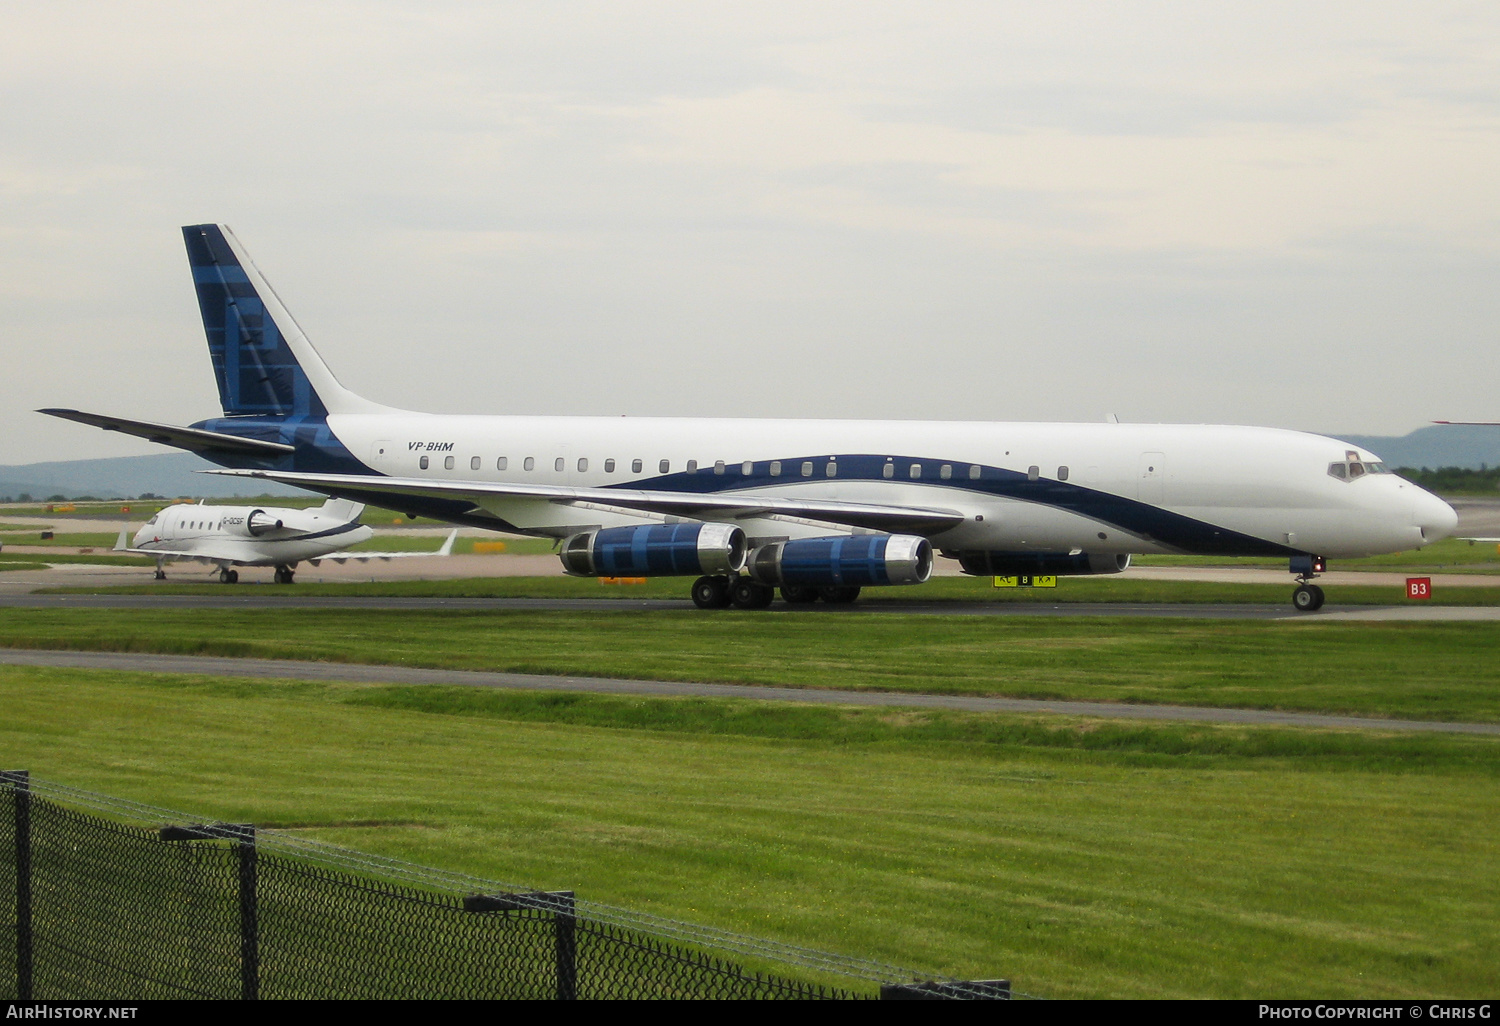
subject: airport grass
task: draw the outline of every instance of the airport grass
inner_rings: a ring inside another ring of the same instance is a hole
[[[747,933],[969,978],[1011,977],[1019,991],[1051,997],[1485,997],[1493,994],[1500,951],[1500,744],[1495,739],[1292,729],[1168,725],[911,710],[806,707],[722,700],[513,693],[428,687],[359,686],[0,667],[0,761],[44,778],[210,817],[288,829],[349,846],[530,887],[575,888],[585,898]]]
[[[0,610],[0,645],[16,648],[97,650],[241,656],[636,679],[1266,709],[1410,719],[1500,721],[1500,623],[1130,618],[978,617],[904,614],[775,616],[759,613],[676,611],[209,609],[12,609]]]

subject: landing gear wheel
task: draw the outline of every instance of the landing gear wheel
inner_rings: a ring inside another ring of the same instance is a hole
[[[691,590],[691,596],[695,605],[701,609],[721,609],[727,607],[730,601],[730,592],[729,583],[726,578],[717,576],[704,576],[695,581]]]
[[[234,584],[238,582],[238,575],[237,571],[227,568],[222,568],[219,574],[219,581],[223,584]]]
[[[285,567],[276,567],[274,574],[274,582],[278,584],[292,584],[294,581],[294,571]]]
[[[739,577],[730,587],[730,600],[735,607],[748,610],[766,608],[772,603],[775,593],[773,588],[745,577]]]
[[[859,586],[831,586],[818,589],[820,596],[824,602],[831,604],[851,604],[857,600],[861,590]]]
[[[158,568],[154,573],[154,580],[165,580],[167,576],[164,570]]]
[[[1296,610],[1304,612],[1313,612],[1324,606],[1325,596],[1322,588],[1314,584],[1301,584],[1294,590],[1292,602]]]
[[[816,587],[809,586],[787,585],[780,588],[780,593],[783,600],[790,604],[808,604],[815,603],[820,595]]]

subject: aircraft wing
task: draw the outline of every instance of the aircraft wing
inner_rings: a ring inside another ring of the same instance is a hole
[[[375,559],[386,561],[396,558],[411,557],[445,557],[451,554],[459,530],[453,529],[437,551],[404,551],[386,552],[357,550],[333,552],[306,561],[317,567],[322,560],[333,560],[341,565],[347,561],[365,562]]]
[[[112,552],[184,560],[195,560],[206,563],[221,562],[217,558],[198,552],[171,550],[157,548],[149,549],[130,547],[127,541],[127,530],[122,529]]]
[[[465,482],[398,478],[373,475],[338,475],[252,470],[210,470],[203,473],[261,478],[335,494],[347,492],[466,500],[481,508],[486,500],[526,498],[563,504],[582,502],[600,503],[627,509],[699,519],[732,520],[779,514],[817,520],[837,525],[887,531],[937,533],[962,523],[966,516],[957,510],[790,498],[758,493],[730,493],[704,494],[654,490]]]
[[[227,454],[278,459],[296,451],[293,446],[277,442],[253,439],[200,429],[124,419],[66,409],[48,408],[36,412],[139,437],[155,442],[202,454]]]

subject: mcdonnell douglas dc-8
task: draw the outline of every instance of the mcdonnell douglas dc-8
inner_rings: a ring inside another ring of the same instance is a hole
[[[1119,574],[1137,553],[1285,558],[1296,583],[1292,601],[1299,610],[1317,610],[1325,597],[1313,580],[1329,560],[1414,549],[1453,533],[1457,514],[1437,497],[1391,473],[1375,455],[1355,445],[1307,433],[1254,427],[1183,425],[488,416],[411,413],[364,399],[340,385],[227,226],[208,223],[183,230],[224,415],[183,427],[56,409],[40,411],[199,453],[234,474],[263,479],[465,525],[556,539],[565,572],[582,576],[689,576],[697,606],[761,608],[779,591],[786,602],[853,602],[862,587],[920,584],[931,575],[935,553],[975,576]]]

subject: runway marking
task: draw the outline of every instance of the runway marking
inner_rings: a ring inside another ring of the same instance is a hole
[[[866,692],[523,674],[303,661],[141,653],[0,649],[0,665],[285,679],[329,682],[387,684],[423,684],[584,693],[732,698],[817,704],[947,709],[980,712],[1013,712],[1144,720],[1455,733],[1500,736],[1500,724],[1402,720],[1246,709],[995,698],[885,692]]]

